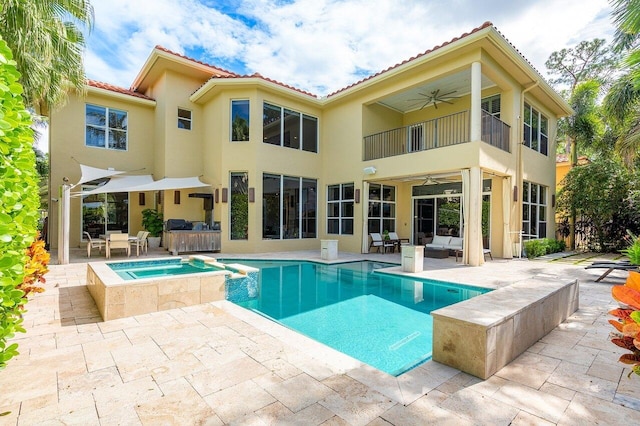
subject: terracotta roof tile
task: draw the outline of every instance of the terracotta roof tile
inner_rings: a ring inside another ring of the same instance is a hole
[[[329,94],[327,97],[328,98],[360,84],[373,78],[390,71],[398,67],[424,56],[433,52],[450,44],[482,30],[483,29],[494,25],[488,21],[467,33],[465,33],[448,41],[434,47],[426,51],[401,62],[370,76],[364,78],[350,85]]]
[[[210,78],[210,80],[217,79],[222,79],[226,78],[233,79],[240,79],[257,78],[280,86],[300,93],[317,99],[318,96],[310,92],[294,87],[273,79],[265,77],[257,72],[251,75],[237,75],[239,74],[229,76],[225,75],[215,75]]]
[[[216,71],[228,74],[234,76],[238,76],[238,74],[209,64],[195,59],[175,52],[163,47],[159,45],[155,45],[155,49],[160,50],[164,52],[190,61],[198,64],[206,66]]]
[[[106,90],[113,92],[131,96],[143,99],[150,100],[155,100],[141,93],[128,89],[102,82],[92,80],[88,79],[87,81],[87,85],[98,88]]]

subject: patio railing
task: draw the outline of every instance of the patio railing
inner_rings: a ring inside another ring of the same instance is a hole
[[[464,143],[470,141],[470,124],[469,111],[463,111],[449,115],[363,137],[363,161],[389,157],[408,153],[422,151]],[[482,115],[482,140],[505,151],[510,152],[509,143],[510,127],[483,110]]]

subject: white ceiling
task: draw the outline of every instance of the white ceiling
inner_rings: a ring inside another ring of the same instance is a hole
[[[470,79],[471,73],[469,68],[457,73],[417,86],[405,91],[389,96],[378,101],[378,103],[403,113],[421,109],[432,93],[436,91],[441,95],[450,93],[449,97],[443,98],[458,97],[470,94]],[[482,75],[482,90],[495,85],[490,79]],[[432,103],[423,107],[433,107]],[[450,99],[450,101],[455,103],[455,99]]]

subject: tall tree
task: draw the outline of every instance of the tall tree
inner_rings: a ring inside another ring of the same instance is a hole
[[[614,141],[616,150],[623,160],[627,167],[633,167],[640,147],[640,88],[634,84],[634,78],[630,73],[626,73],[616,80],[609,90],[604,100],[603,110],[609,124]]]
[[[549,73],[553,77],[550,81],[563,95],[573,107],[575,114],[562,120],[559,126],[558,140],[565,139],[565,152],[570,152],[570,161],[572,168],[578,164],[578,139],[584,144],[592,144],[592,138],[599,133],[595,131],[601,127],[597,122],[595,111],[595,101],[600,87],[609,83],[612,75],[619,61],[619,55],[606,46],[604,39],[595,39],[591,41],[582,41],[574,48],[564,49],[552,53],[545,64]],[[573,211],[570,218],[570,247],[575,249],[575,227],[576,215]],[[584,106],[581,102],[588,102]]]
[[[43,115],[48,115],[48,110],[64,104],[70,86],[82,94],[84,90],[85,78],[82,54],[85,44],[83,30],[91,30],[94,21],[93,9],[88,0],[0,0],[0,33],[13,53],[21,79],[27,104]]]

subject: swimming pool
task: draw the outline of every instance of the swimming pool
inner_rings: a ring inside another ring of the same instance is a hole
[[[260,269],[257,292],[253,297],[234,300],[232,293],[227,296],[228,300],[266,316],[282,324],[389,374],[397,376],[431,358],[433,321],[429,313],[433,310],[491,291],[490,289],[430,280],[421,280],[375,271],[395,264],[367,261],[328,265],[311,262],[235,260],[233,261]],[[218,259],[224,263],[232,260]]]

